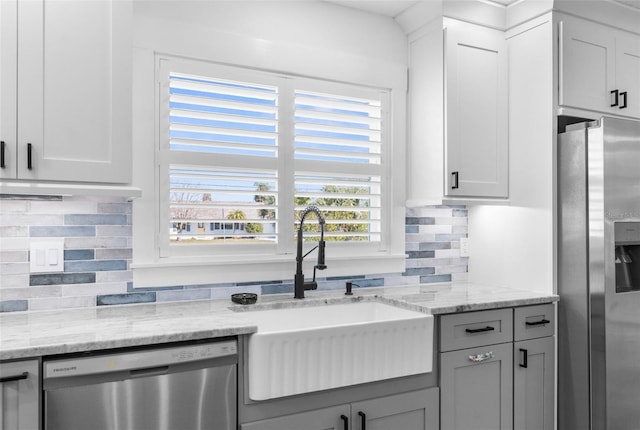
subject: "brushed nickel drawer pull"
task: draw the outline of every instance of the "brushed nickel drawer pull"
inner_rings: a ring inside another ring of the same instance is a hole
[[[472,355],[469,356],[469,360],[473,362],[481,362],[494,358],[494,355],[492,351],[485,353],[482,354]]]

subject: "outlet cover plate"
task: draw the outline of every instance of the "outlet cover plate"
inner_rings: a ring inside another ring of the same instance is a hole
[[[460,238],[460,257],[469,257],[468,240],[468,238],[464,237],[465,238]]]

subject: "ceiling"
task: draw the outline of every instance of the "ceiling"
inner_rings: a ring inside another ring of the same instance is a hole
[[[405,10],[412,6],[426,0],[339,0],[323,0],[330,3],[378,14],[391,17],[395,17]],[[640,9],[640,0],[609,0],[611,1],[623,4],[635,8]],[[521,0],[484,0],[499,5],[506,6]]]
[[[327,2],[351,8],[391,17],[395,17],[408,8],[420,2],[419,0],[323,0]],[[520,0],[485,0],[494,3],[505,6]],[[622,1],[631,1],[638,2],[639,0],[619,0]]]

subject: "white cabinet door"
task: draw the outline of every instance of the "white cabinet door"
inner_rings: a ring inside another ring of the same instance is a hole
[[[408,149],[407,206],[420,206],[455,202],[480,203],[508,197],[508,107],[506,45],[503,32],[449,19],[434,20],[411,36],[409,42],[409,145]]]
[[[599,26],[595,26],[587,23],[562,21],[561,25],[560,68],[560,105],[598,111],[611,111],[612,97],[611,93],[615,88],[614,72],[615,62],[615,40],[611,31]]]
[[[16,178],[16,157],[17,119],[16,115],[17,93],[16,89],[17,81],[16,67],[17,57],[17,0],[2,0],[0,4],[0,143],[0,178]]]
[[[17,110],[18,114],[18,177],[22,179],[125,183],[130,182],[131,168],[131,26],[131,3],[127,1],[54,1],[18,1],[18,76],[17,80],[18,96]]]
[[[620,115],[626,115],[640,118],[640,37],[634,36],[621,36],[616,38],[616,87],[620,93],[624,93],[624,97],[620,96],[618,110]]]
[[[35,360],[26,361],[6,362],[0,363],[0,428],[4,430],[36,430],[40,428],[40,409],[39,398],[40,394],[39,377],[39,362]]]
[[[559,105],[616,115],[640,118],[640,37],[592,23],[575,20],[564,20],[561,24]]]
[[[447,25],[445,32],[445,137],[446,144],[445,173],[445,194],[451,196],[492,197],[505,198],[508,194],[508,104],[506,43],[503,32],[484,28],[456,23],[455,25]]]

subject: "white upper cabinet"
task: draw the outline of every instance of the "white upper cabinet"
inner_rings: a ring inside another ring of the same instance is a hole
[[[3,0],[1,4],[2,68],[1,83],[0,140],[5,141],[5,166],[2,170],[2,178],[93,183],[129,183],[131,179],[131,95],[132,69],[131,28],[132,6],[130,1],[115,0],[79,1],[29,1]]]
[[[451,196],[487,197],[506,198],[508,193],[507,185],[508,181],[508,103],[506,43],[503,32],[456,23],[448,25],[445,31],[445,105],[446,171],[445,194]]]
[[[624,32],[590,22],[573,19],[565,19],[561,22],[560,65],[560,82],[559,105],[623,116],[640,117],[640,37]]]
[[[620,33],[616,39],[616,87],[619,92],[626,92],[627,94],[623,100],[621,95],[619,95],[620,99],[618,108],[620,112],[625,109],[624,115],[632,116],[636,118],[640,118],[640,37],[636,36]],[[626,102],[626,107],[622,108],[622,100]]]
[[[12,1],[0,1],[0,146],[0,178],[16,178],[16,153],[17,119],[16,115],[17,83],[16,65],[17,57],[17,0]]]
[[[446,202],[479,203],[505,201],[508,196],[508,108],[506,43],[503,32],[449,19],[434,21],[410,36],[409,121],[408,194],[407,206],[416,206]]]

